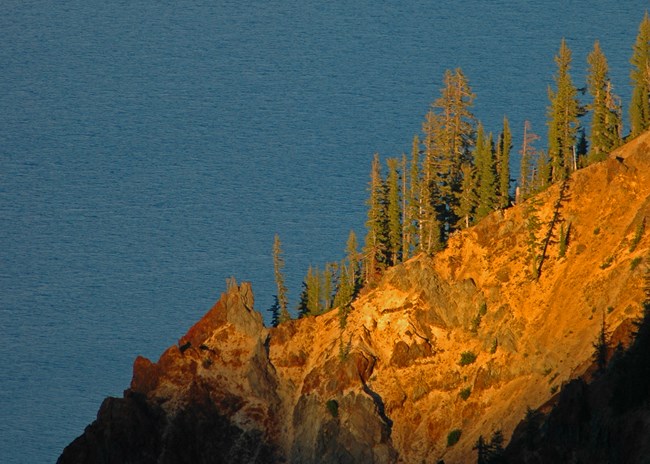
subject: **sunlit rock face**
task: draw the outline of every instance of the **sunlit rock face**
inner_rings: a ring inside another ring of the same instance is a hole
[[[612,338],[626,347],[642,309],[644,276],[649,266],[650,232],[644,234],[634,248],[630,246],[640,222],[650,217],[650,155],[647,134],[618,150],[607,160],[574,173],[564,185],[555,185],[537,196],[537,216],[543,226],[535,240],[544,246],[544,257],[537,280],[530,259],[530,234],[527,225],[527,203],[491,214],[478,225],[452,235],[446,249],[432,257],[418,256],[387,271],[378,283],[361,291],[343,325],[338,310],[266,328],[255,310],[251,285],[232,281],[216,305],[155,363],[141,357],[136,358],[132,383],[122,399],[106,399],[95,422],[63,452],[59,462],[276,462],[313,463],[474,462],[476,439],[501,429],[507,441],[528,409],[551,404],[570,380],[581,377],[588,383],[593,373],[593,345],[605,321]],[[560,254],[559,231],[562,225],[570,231],[565,255]],[[574,385],[564,394],[567,400],[581,396]]]

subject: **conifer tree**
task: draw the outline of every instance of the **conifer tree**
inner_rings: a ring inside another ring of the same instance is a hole
[[[631,127],[630,137],[635,137],[639,135],[650,127],[650,19],[647,10],[639,27],[639,30],[633,50],[633,55],[631,59],[631,63],[633,67],[631,74],[633,89],[629,112]]]
[[[550,184],[552,169],[552,163],[547,152],[542,150],[537,153],[536,159],[536,163],[531,184],[531,193],[534,193],[542,191],[547,188]]]
[[[388,243],[389,243],[385,185],[381,173],[381,166],[378,154],[375,154],[372,164],[371,173],[371,180],[369,186],[370,195],[368,202],[368,216],[366,224],[367,231],[364,250],[364,281],[368,283],[381,273],[388,263]]]
[[[439,196],[435,177],[436,175],[436,168],[434,163],[436,147],[435,142],[438,120],[432,108],[425,117],[425,122],[423,123],[424,141],[424,158],[422,164],[422,177],[419,183],[419,201],[418,222],[420,251],[429,255],[439,248],[441,244],[441,235],[440,224],[438,220],[437,211],[444,207],[440,194]]]
[[[493,210],[497,203],[497,193],[495,163],[493,146],[491,133],[488,137],[485,136],[483,126],[479,123],[477,131],[475,155],[475,160],[478,189],[478,199],[476,211],[476,219],[479,220],[487,215]]]
[[[532,183],[535,171],[537,153],[533,143],[541,138],[531,131],[531,123],[528,121],[524,121],[524,132],[522,146],[520,153],[521,157],[520,164],[519,197],[517,200],[518,204],[521,201],[526,199],[534,190]]]
[[[320,299],[322,292],[320,288],[321,282],[320,271],[316,268],[309,266],[305,282],[306,284],[307,315],[316,315],[321,314],[322,310]]]
[[[334,281],[336,276],[336,264],[332,263],[326,263],[324,270],[320,275],[321,281],[320,289],[321,293],[319,299],[321,303],[320,306],[324,313],[332,309],[332,304],[333,290],[335,285]]]
[[[587,59],[589,66],[587,80],[589,92],[592,97],[592,103],[588,106],[592,113],[592,118],[590,136],[591,147],[589,151],[589,163],[604,160],[609,153],[621,143],[621,111],[618,99],[612,92],[612,88],[608,73],[608,63],[598,41],[595,41],[593,50],[589,55]]]
[[[463,177],[463,181],[461,187],[459,202],[459,214],[460,218],[458,226],[466,228],[473,224],[475,209],[477,204],[476,185],[476,181],[474,169],[471,164],[465,163],[461,168],[461,172]]]
[[[402,246],[402,229],[401,216],[399,179],[398,166],[399,162],[397,158],[389,158],[387,161],[388,170],[387,185],[387,202],[388,238],[389,247],[388,262],[391,266],[400,262],[400,258]]]
[[[512,136],[509,125],[508,119],[504,116],[503,123],[503,128],[498,140],[497,151],[497,168],[499,183],[499,187],[498,191],[499,195],[498,206],[501,208],[507,208],[510,204],[510,185],[511,181],[510,172],[510,153],[512,146]]]
[[[408,184],[408,162],[406,154],[403,152],[400,165],[402,174],[401,185],[401,210],[402,214],[401,219],[401,242],[402,248],[400,252],[402,260],[404,261],[408,259],[409,251],[409,247],[407,234],[408,224],[410,221],[408,205],[408,197],[409,193]]]
[[[578,117],[581,111],[577,97],[577,90],[573,84],[569,72],[571,65],[571,52],[564,39],[562,39],[559,52],[555,59],[557,66],[557,72],[554,78],[557,90],[548,89],[550,104],[548,111],[548,151],[551,162],[552,181],[557,181],[567,177],[571,171],[575,169],[576,163],[576,154],[575,149],[577,132],[579,124]]]
[[[417,135],[413,137],[412,148],[408,192],[408,196],[406,204],[407,216],[408,220],[404,222],[405,234],[405,239],[403,245],[403,259],[405,260],[409,258],[413,250],[418,246],[418,242],[417,238],[419,226],[418,219],[420,215],[420,172],[419,168],[420,162],[419,158],[420,154],[420,141]]]
[[[357,250],[358,246],[357,238],[355,232],[351,229],[346,245],[346,263],[351,286],[353,290],[353,295],[356,294],[359,289],[359,260],[360,258]]]
[[[354,298],[359,288],[359,258],[357,248],[357,239],[355,233],[351,229],[348,239],[346,249],[347,256],[341,263],[339,268],[340,270],[338,286],[334,301],[334,307],[348,306]]]
[[[280,323],[280,306],[278,301],[277,294],[272,297],[274,298],[274,302],[272,306],[268,310],[271,314],[271,326],[273,327],[277,327]]]
[[[274,274],[277,291],[277,302],[279,309],[279,314],[277,320],[278,323],[282,323],[292,319],[288,311],[288,294],[286,286],[284,282],[284,277],[282,270],[285,264],[282,255],[281,242],[277,233],[274,238],[273,251]]]
[[[423,127],[425,138],[425,151],[424,170],[429,172],[430,180],[425,173],[426,182],[433,181],[429,186],[429,197],[434,201],[433,206],[437,211],[440,228],[440,238],[443,243],[458,221],[458,195],[462,181],[461,168],[464,163],[472,163],[471,151],[475,138],[475,118],[471,111],[475,96],[472,92],[467,79],[459,68],[454,71],[446,71],[440,97],[434,102]],[[431,248],[428,244],[426,248]]]
[[[592,359],[596,364],[598,372],[603,372],[607,365],[607,360],[609,344],[610,343],[608,329],[605,319],[605,314],[603,311],[601,328],[598,335],[597,340],[593,345],[594,351],[592,355]]]
[[[309,289],[307,284],[308,278],[306,277],[302,284],[302,290],[300,295],[299,302],[297,307],[298,313],[298,317],[301,318],[306,317],[310,315],[309,310]]]

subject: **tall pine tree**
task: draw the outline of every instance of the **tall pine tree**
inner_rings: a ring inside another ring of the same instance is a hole
[[[458,226],[466,228],[473,224],[475,211],[477,203],[476,182],[475,170],[471,164],[465,163],[461,168],[463,179],[459,196],[459,215],[460,217]]]
[[[441,246],[441,227],[438,218],[438,211],[444,207],[436,181],[436,167],[434,163],[436,148],[436,136],[438,119],[432,108],[427,114],[423,123],[424,141],[424,157],[422,161],[422,176],[419,183],[419,201],[418,222],[420,251],[430,255]]]
[[[436,220],[439,229],[438,242],[442,243],[453,230],[459,220],[459,194],[463,180],[461,166],[472,161],[471,150],[475,142],[475,129],[476,121],[471,109],[475,97],[464,74],[460,69],[446,71],[440,97],[434,102],[423,126],[425,138],[424,181],[428,184],[426,192],[435,210]],[[425,239],[425,251],[431,252],[438,246],[421,234],[420,240]],[[434,230],[429,230],[429,235],[435,238]],[[425,214],[426,221],[431,214]]]
[[[511,181],[510,172],[510,152],[512,148],[512,136],[509,125],[508,119],[504,116],[503,123],[503,128],[498,140],[497,151],[497,170],[499,183],[498,196],[498,206],[501,208],[507,208],[510,204],[510,185]]]
[[[578,119],[581,110],[577,97],[577,89],[573,84],[569,72],[571,65],[571,51],[566,44],[566,40],[562,39],[559,52],[555,59],[557,66],[557,72],[554,78],[557,90],[548,89],[550,104],[548,111],[548,153],[551,161],[552,171],[552,178],[554,182],[567,177],[571,171],[575,169],[576,164],[576,139],[579,123]]]
[[[346,258],[341,262],[340,267],[338,286],[334,301],[334,307],[348,306],[354,298],[359,288],[359,257],[357,249],[357,239],[355,233],[351,229],[346,246]]]
[[[400,262],[402,243],[402,233],[401,210],[399,174],[398,167],[400,161],[396,158],[390,158],[387,160],[388,174],[386,186],[387,188],[387,211],[389,252],[388,257],[388,265],[394,265]]]
[[[389,263],[389,243],[387,209],[385,182],[384,181],[381,174],[381,165],[378,154],[375,154],[372,162],[371,173],[371,179],[369,184],[368,215],[366,223],[367,232],[365,241],[364,254],[364,279],[367,284],[375,279]]]
[[[493,210],[497,203],[497,188],[494,153],[491,133],[489,136],[485,136],[482,124],[479,123],[476,138],[475,160],[478,188],[478,199],[476,211],[476,219],[479,220],[487,215]]]
[[[418,245],[418,229],[419,231],[418,219],[420,216],[420,171],[419,167],[420,163],[420,141],[417,135],[413,137],[409,176],[409,183],[407,193],[406,209],[407,213],[405,216],[408,219],[403,223],[404,228],[403,259],[409,258]]]
[[[629,112],[631,127],[630,137],[635,137],[639,135],[650,127],[650,104],[649,100],[650,96],[650,19],[647,10],[639,27],[639,30],[633,50],[633,55],[631,59],[631,63],[633,67],[631,74],[633,89]]]
[[[518,203],[529,197],[534,190],[533,183],[533,178],[535,175],[537,152],[534,146],[534,141],[541,139],[538,135],[532,132],[530,121],[524,121],[524,131],[521,152],[520,164],[519,194],[517,200]]]
[[[621,111],[618,98],[612,93],[612,89],[607,61],[598,41],[595,41],[593,50],[589,55],[587,59],[589,66],[587,80],[589,92],[592,98],[592,103],[588,106],[592,113],[590,137],[589,163],[604,160],[609,153],[621,143]]]
[[[277,305],[279,309],[279,313],[277,319],[277,324],[285,322],[291,319],[291,317],[288,311],[288,292],[284,281],[284,277],[282,270],[285,264],[283,259],[280,239],[277,233],[274,238],[273,251],[274,274],[277,291]]]

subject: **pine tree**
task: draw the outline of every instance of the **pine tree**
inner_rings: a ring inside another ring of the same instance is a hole
[[[539,210],[538,206],[539,204],[537,198],[532,198],[527,203],[523,212],[524,214],[525,225],[527,232],[527,238],[526,242],[527,248],[527,263],[530,267],[530,274],[535,281],[539,278],[539,263],[541,258],[540,253],[540,243],[537,236],[542,227],[542,225],[538,215]]]
[[[478,202],[476,210],[476,219],[479,220],[487,215],[493,210],[497,203],[497,187],[495,167],[495,160],[491,133],[487,138],[484,134],[483,126],[479,123],[476,139],[475,160],[478,189]]]
[[[399,159],[390,157],[387,161],[388,170],[387,185],[387,203],[388,236],[389,250],[388,263],[393,266],[401,261],[402,238],[402,229],[401,216],[400,197],[399,174],[398,169]]]
[[[540,139],[540,137],[531,131],[531,124],[529,121],[525,121],[524,126],[524,132],[522,144],[522,148],[520,152],[521,157],[520,164],[519,197],[517,200],[518,203],[526,199],[533,192],[532,183],[532,179],[535,171],[536,159],[536,151],[533,145],[535,141]]]
[[[434,199],[439,198],[435,182],[420,182],[420,203],[421,205],[419,218],[418,220],[420,232],[419,237],[420,251],[428,255],[430,255],[442,246],[441,229],[441,225],[438,219],[437,212],[435,206]]]
[[[360,286],[359,263],[359,254],[357,250],[358,246],[357,238],[355,232],[351,229],[346,245],[346,264],[348,271],[348,276],[350,280],[350,284],[353,291],[353,297],[358,291]]]
[[[466,228],[473,224],[475,209],[477,204],[476,183],[474,168],[469,163],[465,163],[461,168],[461,172],[463,177],[463,181],[461,187],[459,202],[459,212],[460,220],[458,226]]]
[[[587,59],[589,66],[587,80],[589,92],[592,97],[592,103],[588,106],[592,113],[592,118],[590,135],[591,147],[589,151],[589,162],[591,163],[604,160],[613,149],[620,145],[621,124],[621,111],[618,99],[612,92],[612,88],[608,73],[608,64],[605,56],[601,49],[598,41],[595,41],[593,50],[589,55]]]
[[[531,184],[531,194],[545,190],[549,186],[552,172],[552,162],[547,152],[542,150],[537,153],[535,170]]]
[[[408,220],[404,225],[406,231],[405,235],[407,238],[403,244],[404,253],[403,258],[405,261],[418,246],[418,236],[419,224],[418,219],[420,216],[420,204],[421,200],[420,195],[420,172],[419,168],[420,162],[420,141],[417,135],[413,137],[410,167],[408,198],[406,204],[406,208],[408,212]]]
[[[323,312],[329,311],[332,307],[336,276],[337,271],[337,267],[335,263],[326,263],[324,270],[320,275],[321,281],[320,287],[321,291],[319,298]]]
[[[557,73],[554,77],[556,88],[555,92],[549,88],[549,95],[550,105],[548,109],[548,151],[552,168],[551,173],[553,182],[566,178],[576,166],[576,156],[575,149],[577,132],[579,124],[578,117],[581,111],[577,97],[577,91],[572,82],[569,72],[571,64],[571,52],[563,38],[559,52],[555,59],[557,66]]]
[[[300,295],[299,302],[297,307],[298,313],[298,317],[301,318],[306,317],[310,315],[309,310],[309,290],[307,282],[309,281],[307,277],[302,283],[302,290]],[[279,305],[278,307],[278,314],[279,312]]]
[[[631,127],[630,137],[635,137],[639,135],[650,127],[650,19],[647,10],[639,27],[639,30],[633,50],[633,55],[631,59],[631,63],[633,67],[631,74],[633,89],[629,112]]]
[[[497,168],[499,183],[499,187],[498,192],[499,196],[498,205],[501,208],[507,208],[510,204],[511,199],[510,194],[510,185],[511,181],[510,172],[510,153],[512,146],[512,136],[509,125],[508,119],[504,116],[503,123],[503,129],[499,137],[497,148]]]
[[[279,314],[277,320],[278,323],[282,323],[292,319],[288,311],[288,292],[284,281],[284,277],[282,270],[285,264],[282,255],[281,242],[277,233],[274,238],[273,251],[274,274],[277,291],[277,303],[279,307]]]
[[[389,243],[385,185],[381,173],[381,166],[378,154],[375,154],[372,164],[371,173],[371,180],[369,186],[370,195],[368,202],[368,216],[366,224],[367,231],[364,250],[364,279],[367,284],[375,279],[383,270],[389,262],[388,255],[389,251],[388,246]]]
[[[280,323],[280,307],[277,295],[274,295],[273,298],[274,298],[274,302],[272,306],[268,310],[271,314],[271,326],[273,327],[277,327]]]
[[[419,183],[419,202],[418,221],[420,251],[430,255],[441,246],[441,232],[437,214],[437,210],[442,208],[442,200],[438,193],[435,175],[436,175],[434,161],[436,149],[435,142],[438,120],[432,108],[425,117],[425,122],[423,123],[424,141],[424,158],[422,162],[422,177]]]
[[[473,448],[475,450],[477,450],[477,464],[487,464],[488,454],[489,450],[489,446],[482,435],[479,435],[479,437]]]
[[[402,174],[401,187],[401,210],[402,214],[401,221],[402,226],[401,231],[401,245],[402,243],[401,257],[404,262],[408,259],[410,250],[408,231],[410,230],[409,223],[411,220],[409,215],[408,200],[409,195],[408,180],[408,162],[406,154],[403,152],[401,160],[401,170]]]
[[[356,295],[359,288],[359,259],[357,249],[357,241],[355,233],[351,229],[348,239],[346,249],[347,254],[345,259],[341,261],[339,268],[340,269],[337,290],[334,300],[334,307],[348,307]]]
[[[306,313],[311,316],[321,314],[322,310],[320,299],[322,291],[320,290],[321,282],[320,271],[316,268],[310,266],[305,280],[306,285],[307,303],[307,309]]]
[[[605,319],[605,314],[603,311],[601,328],[598,335],[597,341],[593,345],[594,351],[592,355],[592,358],[596,364],[598,372],[603,372],[607,365],[607,359],[609,344],[610,343],[608,330]]]
[[[458,221],[458,196],[462,181],[461,168],[464,163],[472,163],[471,150],[475,141],[475,116],[470,112],[475,96],[472,92],[467,79],[459,68],[454,71],[446,71],[444,78],[444,86],[441,90],[441,96],[434,102],[423,127],[425,138],[425,157],[424,162],[425,182],[431,182],[428,186],[429,191],[428,195],[435,209],[440,230],[440,241],[444,242]],[[426,247],[429,252],[433,251],[429,243]],[[430,235],[434,235],[430,229]]]

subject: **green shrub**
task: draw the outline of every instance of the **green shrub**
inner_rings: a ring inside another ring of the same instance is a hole
[[[339,407],[338,403],[335,399],[331,399],[327,401],[326,406],[333,418],[337,418],[339,413],[338,411]]]
[[[642,261],[642,257],[637,257],[633,259],[630,264],[630,270],[633,271]]]
[[[461,436],[462,432],[460,429],[455,429],[451,431],[450,431],[447,437],[447,446],[450,447],[455,445],[459,440]]]
[[[477,333],[482,319],[480,313],[479,313],[472,319],[470,327],[470,331],[475,334]]]
[[[486,315],[487,311],[487,304],[486,302],[482,302],[479,308],[479,315],[482,316]]]
[[[474,363],[477,357],[478,356],[474,353],[470,351],[466,351],[462,353],[461,354],[461,358],[459,362],[460,366],[465,366]]]
[[[490,351],[489,349],[490,354],[495,354],[498,346],[498,342],[497,338],[494,338],[490,347]]]
[[[559,247],[559,257],[561,258],[565,256],[566,254],[571,226],[569,222],[565,230],[564,223],[562,223],[560,228]]]
[[[645,230],[645,217],[637,226],[633,239],[630,245],[629,251],[632,252],[635,250],[643,235]]]
[[[613,256],[609,256],[600,266],[600,269],[605,269],[611,266],[612,262],[613,262],[614,258]]]
[[[600,227],[596,227],[593,232],[595,234],[593,235],[598,235],[600,232]]]
[[[464,400],[467,400],[471,394],[471,387],[468,387],[461,389],[459,393],[460,398]]]
[[[348,358],[351,348],[351,341],[344,343],[342,338],[340,338],[339,341],[339,358],[341,362],[345,362]]]

